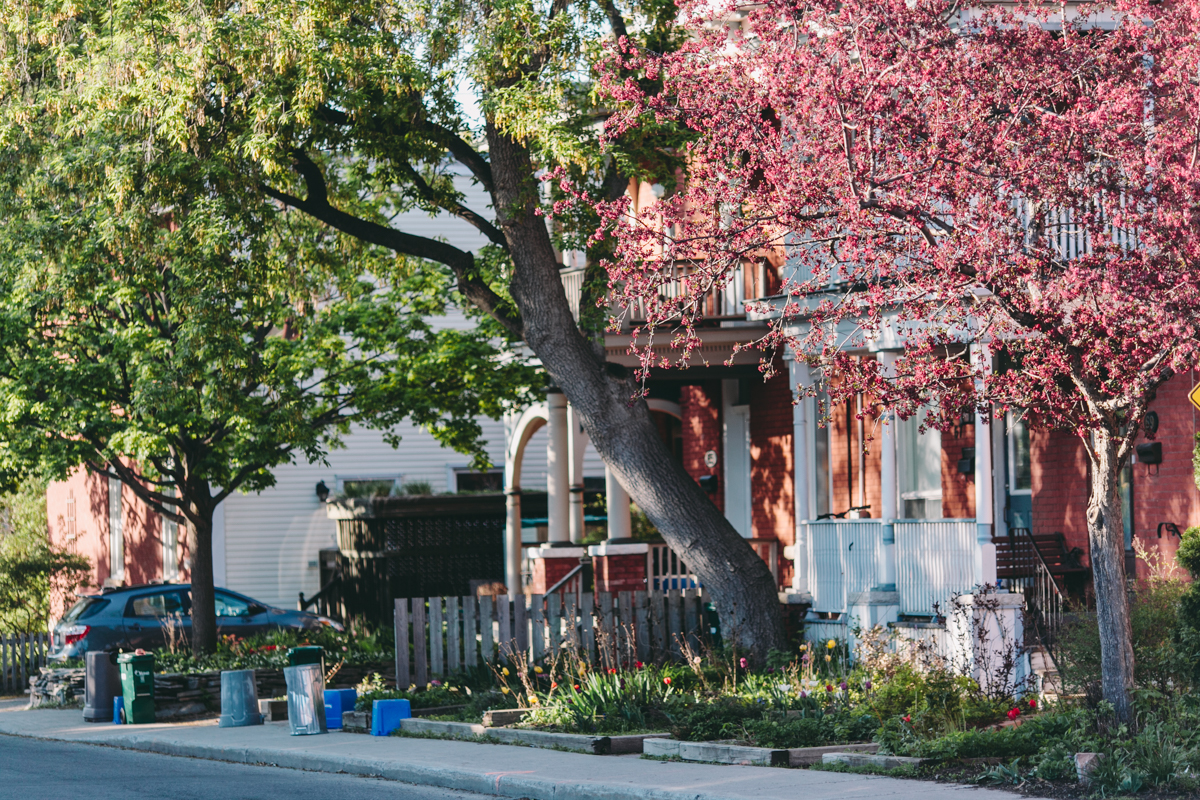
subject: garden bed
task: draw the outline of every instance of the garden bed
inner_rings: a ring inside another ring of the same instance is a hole
[[[601,755],[642,753],[644,741],[651,738],[666,737],[665,733],[606,736],[549,732],[531,729],[507,727],[486,727],[480,724],[410,718],[401,721],[400,729],[403,733],[469,740],[485,739],[507,744],[515,744],[542,748],[570,750]]]

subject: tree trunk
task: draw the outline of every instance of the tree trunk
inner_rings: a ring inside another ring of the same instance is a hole
[[[1101,651],[1101,684],[1104,698],[1114,706],[1118,720],[1127,722],[1132,720],[1131,691],[1134,685],[1134,659],[1129,604],[1124,561],[1124,536],[1118,486],[1119,463],[1117,456],[1117,444],[1109,432],[1097,430],[1094,434],[1094,442],[1091,448],[1091,489],[1086,513]]]
[[[213,516],[215,509],[209,501],[181,498],[188,506],[187,540],[192,563],[190,573],[191,596],[192,642],[193,655],[197,657],[215,652],[217,643],[217,628],[215,610],[215,595],[212,544]],[[203,494],[208,494],[206,486]]]
[[[494,204],[514,262],[511,292],[522,317],[526,341],[575,409],[596,450],[674,550],[681,555],[711,594],[727,637],[760,664],[770,650],[787,648],[775,581],[768,568],[662,443],[644,401],[630,402],[636,388],[623,368],[614,370],[581,334],[569,308],[544,218],[534,215],[537,188],[529,152],[488,124],[488,140],[494,186]]]

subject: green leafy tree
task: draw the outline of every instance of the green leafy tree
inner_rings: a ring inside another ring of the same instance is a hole
[[[555,247],[579,246],[595,229],[596,213],[586,206],[548,226],[544,214],[561,186],[539,178],[562,173],[598,198],[617,198],[635,177],[671,188],[678,173],[683,134],[652,119],[601,154],[596,138],[606,113],[592,94],[593,71],[604,41],[626,34],[659,51],[677,47],[676,6],[668,0],[573,2],[566,0],[392,0],[367,4],[337,0],[235,4],[221,0],[142,2],[83,0],[70,6],[34,1],[6,13],[5,55],[10,97],[32,97],[25,85],[53,73],[46,99],[21,100],[22,113],[37,119],[47,108],[80,126],[139,123],[144,147],[172,147],[204,165],[219,163],[240,180],[218,183],[207,196],[215,202],[280,203],[300,211],[351,241],[388,250],[414,267],[414,276],[452,274],[457,296],[531,349],[552,381],[566,393],[597,450],[670,545],[684,556],[712,594],[726,628],[755,659],[785,645],[774,582],[768,569],[660,441],[645,402],[631,402],[642,388],[634,374],[607,361],[598,333],[606,315],[596,307],[610,289],[597,264],[607,244],[595,243],[577,324],[561,284]],[[393,214],[411,207],[448,213],[474,226],[491,244],[478,255],[395,226]],[[451,169],[465,170],[490,199],[490,208],[471,207],[452,181]],[[631,73],[628,79],[653,90],[657,76]]]
[[[62,603],[69,592],[86,579],[91,565],[85,557],[51,546],[47,536],[47,523],[45,485],[42,481],[27,481],[14,491],[0,498],[0,632],[34,632],[46,630],[53,602]]]
[[[88,69],[105,70],[130,41],[117,36],[95,50],[107,13],[39,20],[59,32],[51,36],[8,28],[0,120],[0,461],[11,480],[30,471],[57,478],[84,464],[93,474],[119,479],[153,510],[185,525],[192,559],[193,647],[198,655],[216,646],[211,542],[213,511],[233,491],[258,491],[273,484],[272,467],[298,459],[319,460],[355,424],[389,430],[406,418],[428,428],[439,441],[486,463],[477,416],[499,417],[510,402],[522,401],[535,374],[519,360],[500,354],[499,327],[488,323],[467,332],[436,327],[429,318],[446,310],[451,272],[348,237],[264,197],[236,160],[237,152],[221,124],[202,125],[181,139],[142,105],[141,89],[89,83]],[[135,47],[124,66],[166,82],[189,52],[181,40],[174,43],[176,60],[165,66]],[[189,113],[221,115],[216,93],[210,106]]]

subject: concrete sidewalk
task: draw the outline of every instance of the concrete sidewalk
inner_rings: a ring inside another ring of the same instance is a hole
[[[1012,800],[1012,793],[928,782],[793,769],[658,762],[633,756],[594,756],[510,746],[394,737],[375,737],[337,732],[319,736],[291,737],[286,722],[243,728],[217,728],[215,721],[131,726],[85,723],[79,710],[25,710],[14,701],[0,701],[0,734],[120,747],[163,754],[251,764],[267,764],[306,770],[367,775],[415,784],[532,800],[797,800],[934,800],[967,794],[978,800]]]

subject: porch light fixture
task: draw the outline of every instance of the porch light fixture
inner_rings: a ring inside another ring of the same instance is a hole
[[[322,480],[315,485],[315,493],[320,503],[325,503],[329,497],[330,491],[325,482]]]

